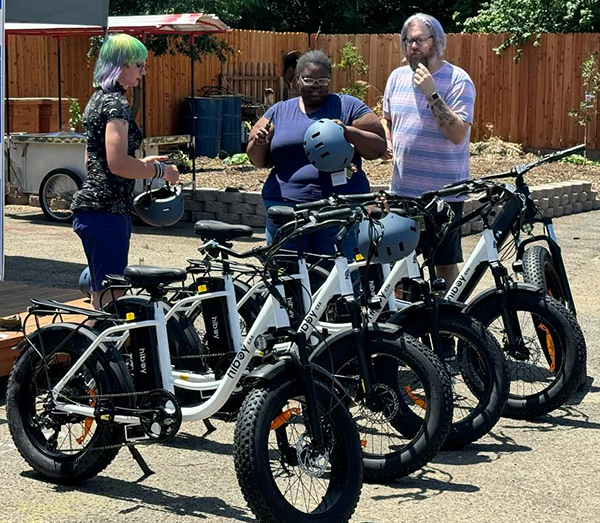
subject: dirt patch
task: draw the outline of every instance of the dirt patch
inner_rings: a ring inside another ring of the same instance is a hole
[[[269,169],[260,169],[249,165],[227,166],[221,160],[202,157],[196,160],[197,169],[196,178],[198,187],[209,187],[223,189],[227,187],[233,187],[248,191],[260,191],[269,173]],[[475,177],[506,171],[519,163],[530,163],[539,157],[533,154],[524,152],[520,145],[495,139],[485,141],[471,144],[471,174]],[[525,175],[529,185],[533,186],[546,183],[573,180],[590,181],[595,191],[600,190],[600,165],[574,165],[565,161],[539,166]],[[372,185],[389,185],[392,175],[393,167],[391,162],[380,160],[364,161],[363,167]],[[183,175],[183,182],[191,182],[191,175]]]

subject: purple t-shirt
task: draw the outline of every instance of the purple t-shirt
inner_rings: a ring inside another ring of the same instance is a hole
[[[352,162],[359,168],[345,184],[333,186],[330,173],[320,171],[310,164],[304,151],[303,144],[305,132],[313,122],[322,118],[338,119],[349,125],[372,110],[358,99],[349,95],[329,94],[317,112],[307,115],[302,112],[299,105],[300,97],[277,103],[269,108],[263,116],[268,119],[272,118],[274,132],[271,143],[271,153],[275,164],[263,188],[262,195],[264,200],[301,202],[312,201],[334,194],[359,194],[369,191],[369,183],[361,167],[361,157],[355,153]]]

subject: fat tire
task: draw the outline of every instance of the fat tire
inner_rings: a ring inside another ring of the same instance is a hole
[[[382,338],[372,339],[364,347],[370,357],[395,358],[415,372],[425,387],[427,405],[425,417],[420,419],[412,434],[406,436],[409,441],[397,451],[378,455],[363,451],[364,474],[367,481],[383,483],[404,477],[423,467],[441,450],[450,429],[453,409],[451,381],[444,367],[432,351],[411,336],[406,335],[391,339]],[[357,358],[356,350],[350,341],[346,338],[320,355],[314,362],[329,371],[336,373]],[[402,428],[407,418],[412,412],[406,403],[401,399],[399,413],[390,423],[397,432],[403,434]],[[380,378],[383,383],[397,387],[397,374],[393,377],[389,374],[390,365],[382,365],[383,373]],[[374,369],[376,373],[382,370]]]
[[[122,426],[97,424],[89,445],[80,452],[73,455],[58,454],[42,447],[41,443],[34,435],[37,428],[32,426],[29,409],[35,369],[40,367],[41,359],[38,353],[24,341],[20,346],[22,353],[14,365],[9,377],[7,389],[7,412],[9,428],[14,443],[24,460],[38,473],[44,478],[50,481],[63,484],[75,484],[95,476],[107,467],[119,452],[119,446],[124,441],[124,430]],[[85,366],[94,377],[98,394],[114,394],[132,391],[132,383],[127,369],[123,360],[117,351],[111,348],[103,351],[100,347],[88,359]],[[90,342],[81,337],[74,337],[59,349],[61,353],[69,354],[73,359],[82,355]],[[64,339],[59,330],[50,330],[43,335],[44,346],[48,355]],[[129,400],[124,398],[115,403],[120,406],[129,406]],[[119,378],[112,370],[118,367]]]
[[[470,315],[452,311],[444,311],[438,317],[440,333],[449,335],[456,340],[463,340],[464,345],[458,344],[456,357],[466,384],[474,395],[479,400],[475,408],[466,416],[452,423],[444,448],[461,448],[478,440],[490,431],[501,417],[508,400],[509,388],[507,365],[500,346],[482,324]],[[411,316],[410,321],[402,322],[402,317],[399,315],[390,319],[390,323],[399,325],[404,332],[418,339],[429,334],[428,321],[417,321]],[[480,364],[485,367],[487,379],[484,384],[480,379],[475,385],[467,372],[470,362],[466,361],[467,356],[465,349],[467,343],[475,352]],[[455,417],[458,410],[455,402],[454,411]]]
[[[534,419],[549,413],[563,405],[578,388],[586,359],[586,349],[583,335],[574,315],[570,312],[557,300],[542,292],[535,292],[523,289],[511,289],[508,294],[508,306],[510,311],[527,313],[535,316],[539,322],[547,327],[554,343],[556,358],[559,367],[552,382],[547,386],[533,394],[514,394],[513,384],[503,416],[515,419]],[[496,320],[500,318],[500,311],[494,300],[484,300],[468,311],[488,328]],[[509,380],[514,381],[511,366],[509,361]]]
[[[302,512],[291,505],[277,487],[269,466],[267,442],[272,421],[288,399],[303,395],[303,388],[299,382],[271,383],[267,388],[256,388],[246,397],[239,412],[235,429],[234,444],[234,456],[237,478],[244,497],[253,512],[262,523],[327,523],[334,522],[344,523],[348,521],[356,508],[362,486],[362,466],[360,445],[355,424],[344,405],[333,393],[331,389],[315,381],[317,400],[321,412],[328,412],[340,453],[335,461],[335,474],[338,479],[333,486],[336,496],[331,505],[318,513],[310,513]]]

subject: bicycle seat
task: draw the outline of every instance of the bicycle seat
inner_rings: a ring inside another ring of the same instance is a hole
[[[213,220],[202,220],[196,222],[194,226],[195,234],[206,240],[214,240],[219,243],[243,237],[250,237],[254,234],[251,226],[231,224]]]
[[[157,287],[162,284],[167,284],[185,281],[187,275],[185,269],[169,268],[164,268],[139,265],[133,265],[125,267],[123,274],[126,280],[137,287],[146,288]]]

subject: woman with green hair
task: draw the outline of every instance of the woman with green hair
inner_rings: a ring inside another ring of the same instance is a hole
[[[101,48],[94,72],[93,83],[95,90],[84,111],[83,122],[85,127],[87,176],[80,190],[76,193],[71,207],[74,213],[73,228],[82,241],[90,272],[90,289],[94,308],[100,308],[100,298],[103,288],[102,284],[107,274],[122,274],[127,263],[131,230],[131,214],[133,206],[133,191],[136,179],[162,178],[169,183],[177,183],[179,175],[176,166],[163,164],[167,156],[150,156],[139,160],[135,158],[135,151],[140,147],[143,136],[133,117],[130,105],[125,95],[127,89],[138,85],[146,71],[147,49],[140,40],[125,34],[108,36]]]

